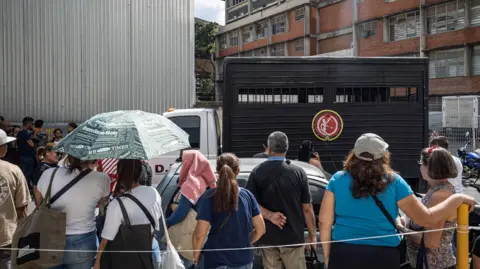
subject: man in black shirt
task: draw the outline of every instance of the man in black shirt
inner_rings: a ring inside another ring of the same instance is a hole
[[[246,188],[254,194],[260,206],[261,211],[266,223],[266,234],[260,239],[259,244],[269,246],[275,246],[305,243],[304,234],[304,228],[306,223],[309,233],[306,243],[312,243],[312,248],[316,242],[316,235],[315,218],[312,205],[307,176],[304,170],[292,164],[285,158],[289,143],[286,135],[281,132],[274,132],[268,138],[269,157],[267,161],[254,168],[249,178]],[[305,247],[287,248],[274,247],[262,249],[262,257],[264,269],[273,269],[282,268],[282,262],[286,269],[306,269],[305,256]]]
[[[269,157],[268,152],[269,152],[268,145],[268,140],[263,144],[264,152],[261,152],[254,155],[253,158],[267,158]]]

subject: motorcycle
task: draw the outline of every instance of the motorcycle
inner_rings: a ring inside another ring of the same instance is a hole
[[[464,168],[463,173],[463,178],[466,179],[474,177],[476,177],[476,179],[474,185],[478,179],[480,175],[480,155],[476,152],[467,152],[466,149],[468,145],[472,142],[472,139],[470,139],[463,146],[458,149],[458,156],[460,159],[462,163]]]

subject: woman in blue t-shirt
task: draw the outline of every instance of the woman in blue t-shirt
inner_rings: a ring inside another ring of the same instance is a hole
[[[233,153],[225,153],[217,158],[217,169],[218,175],[217,188],[208,190],[204,193],[197,204],[197,223],[193,238],[194,262],[197,265],[201,257],[201,251],[203,247],[204,269],[214,269],[218,268],[227,269],[233,268],[238,269],[251,269],[253,266],[253,249],[241,250],[209,251],[209,249],[240,249],[250,247],[262,237],[265,232],[265,224],[257,202],[255,198],[251,192],[243,188],[238,187],[236,177],[239,172],[239,160]],[[208,238],[206,242],[205,241],[208,232]]]
[[[428,227],[447,218],[463,203],[467,203],[473,208],[475,202],[473,198],[462,194],[456,194],[451,196],[443,202],[431,208],[426,208],[414,195],[411,189],[402,177],[391,170],[390,163],[390,154],[388,150],[388,144],[378,135],[369,133],[361,136],[356,142],[354,148],[345,161],[344,170],[336,173],[331,179],[324,196],[319,217],[319,227],[322,242],[343,240],[341,243],[325,243],[323,247],[325,256],[325,262],[329,269],[344,268],[367,268],[371,269],[382,268],[400,268],[399,236],[389,236],[397,233],[394,221],[398,217],[399,208],[417,224]],[[369,239],[357,240],[350,240],[364,237],[378,237]],[[350,257],[345,260],[345,253]]]

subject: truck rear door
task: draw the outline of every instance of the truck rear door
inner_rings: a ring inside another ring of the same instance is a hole
[[[312,141],[320,156],[325,169],[331,173],[342,169],[342,162],[353,147],[356,139],[363,133],[372,132],[381,136],[389,143],[392,156],[392,166],[406,178],[419,179],[419,173],[417,163],[420,151],[427,143],[428,131],[428,58],[325,58],[283,57],[281,58],[230,58],[225,61],[225,85],[223,115],[223,139],[224,151],[234,152],[240,157],[251,157],[262,150],[262,144],[272,131],[281,131],[286,133],[290,141],[289,158],[296,159],[299,147],[304,139]]]

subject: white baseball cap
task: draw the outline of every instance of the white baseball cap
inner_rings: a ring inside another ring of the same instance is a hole
[[[16,138],[7,136],[7,135],[5,131],[0,129],[0,145],[3,145],[11,142],[16,140]]]
[[[353,151],[356,157],[362,160],[366,161],[370,161],[377,160],[383,158],[388,149],[389,145],[379,136],[375,134],[371,133],[367,133],[360,136],[357,140],[354,147]],[[362,153],[368,153],[372,155],[374,159],[361,156]]]

